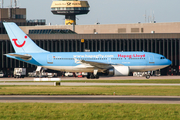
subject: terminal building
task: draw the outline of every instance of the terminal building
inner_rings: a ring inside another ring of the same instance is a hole
[[[61,34],[58,33],[54,34],[29,34],[29,37],[33,39],[35,43],[44,49],[53,52],[83,52],[87,49],[91,51],[91,52],[106,51],[144,51],[158,53],[163,55],[172,61],[172,65],[169,67],[162,70],[161,69],[161,74],[164,75],[175,75],[179,74],[180,62],[180,33],[156,33],[132,34],[126,33],[128,34],[73,34]],[[23,67],[27,68],[27,71],[32,71],[36,69],[36,66],[31,65],[26,63],[11,59],[7,58],[4,54],[9,53],[13,53],[14,51],[7,35],[3,34],[0,37],[0,69],[5,71],[6,70],[13,70],[13,68],[18,67]]]
[[[75,25],[76,21],[72,21],[73,25],[68,24],[64,25],[43,25],[43,22],[35,23],[31,24],[32,26],[27,26],[31,23],[29,23],[25,20],[20,28],[38,45],[42,48],[49,51],[54,52],[85,52],[87,49],[91,52],[106,51],[143,51],[152,52],[164,55],[164,56],[172,61],[172,65],[168,67],[161,70],[161,75],[179,75],[180,73],[180,22],[168,23],[147,23],[125,24],[113,24],[103,25],[99,24],[91,25]],[[0,29],[3,30],[0,35],[0,71],[6,71],[6,73],[11,73],[15,67],[22,67],[27,68],[27,72],[35,70],[37,66],[32,65],[12,59],[6,57],[4,54],[13,53],[14,51],[7,34],[5,34],[3,26]],[[55,4],[53,2],[51,11],[55,10],[54,13],[58,12],[61,8],[52,7]],[[75,2],[79,1],[72,1],[68,3],[66,0],[64,0],[57,4],[58,6],[62,2],[66,2],[66,5]],[[0,19],[2,23],[4,21]],[[76,8],[71,9],[75,10]]]

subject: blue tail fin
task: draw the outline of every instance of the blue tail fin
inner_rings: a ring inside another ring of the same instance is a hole
[[[15,23],[9,22],[5,22],[3,23],[7,32],[11,42],[16,53],[34,53],[49,52],[44,50],[38,46],[23,32]]]

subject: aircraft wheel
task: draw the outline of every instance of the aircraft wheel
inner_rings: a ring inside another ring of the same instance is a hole
[[[94,79],[95,77],[92,73],[90,76],[91,79]]]
[[[99,79],[99,76],[97,75],[94,77],[97,79]]]
[[[87,79],[90,79],[90,77],[91,76],[87,75]]]
[[[150,77],[150,75],[148,75],[147,74],[146,79],[149,79]]]

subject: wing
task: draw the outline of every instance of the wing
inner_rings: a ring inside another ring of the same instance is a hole
[[[96,62],[81,60],[77,60],[79,59],[73,58],[75,59],[75,63],[80,64],[86,64],[87,66],[91,66],[95,68],[96,69],[106,70],[112,68],[113,66],[111,65],[116,65],[123,66],[125,65],[119,64],[106,63]]]
[[[27,61],[32,59],[32,56],[27,54],[23,55],[17,54],[4,54],[7,56],[11,56],[20,58]]]

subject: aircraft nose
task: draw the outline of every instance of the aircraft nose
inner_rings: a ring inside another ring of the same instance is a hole
[[[168,65],[169,65],[173,64],[172,63],[168,58],[168,63],[167,61]]]

